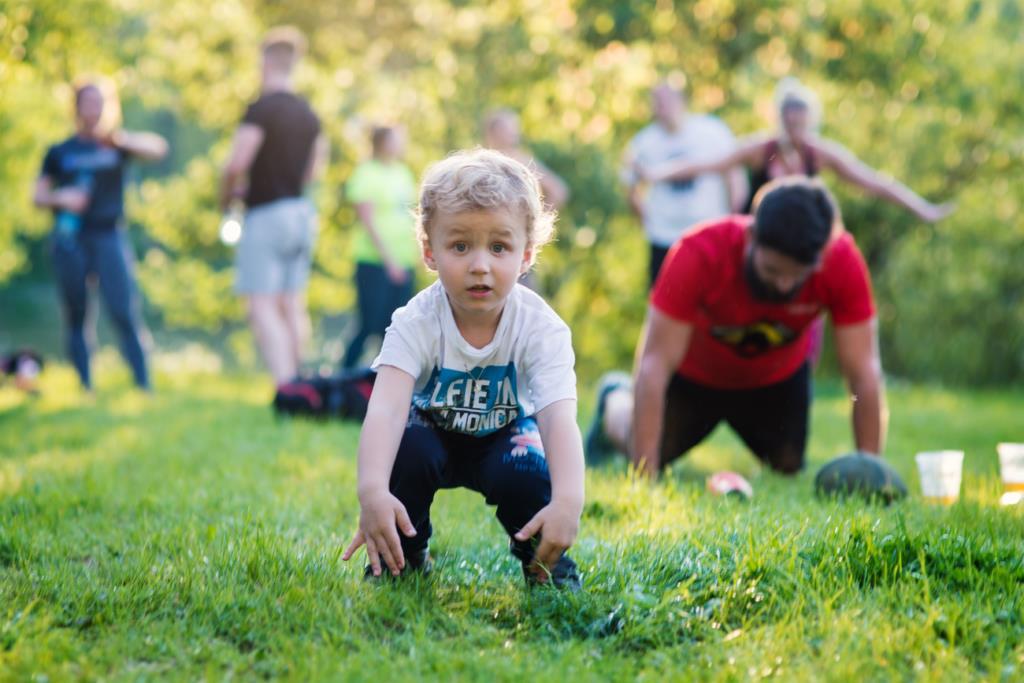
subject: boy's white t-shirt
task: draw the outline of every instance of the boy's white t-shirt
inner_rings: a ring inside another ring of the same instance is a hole
[[[466,341],[457,328],[449,300],[441,283],[437,281],[395,312],[386,331],[381,351],[371,366],[376,370],[382,365],[395,366],[416,378],[412,405],[427,413],[440,429],[475,436],[486,436],[510,424],[520,417],[532,416],[557,400],[576,399],[576,381],[570,329],[542,298],[524,286],[517,283],[507,299],[493,341],[479,350]]]

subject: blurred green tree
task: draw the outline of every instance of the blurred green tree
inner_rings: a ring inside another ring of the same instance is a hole
[[[409,163],[418,170],[451,149],[479,144],[481,118],[491,108],[504,105],[520,111],[526,141],[540,158],[568,180],[574,194],[561,216],[558,241],[546,251],[537,269],[551,300],[574,329],[582,377],[589,378],[611,365],[628,366],[645,309],[643,237],[621,198],[617,182],[619,151],[648,118],[647,91],[661,77],[686,85],[693,110],[716,112],[740,134],[772,126],[772,91],[779,77],[796,75],[820,94],[825,110],[823,133],[931,199],[958,199],[960,211],[936,226],[923,226],[908,213],[837,185],[847,225],[857,235],[876,277],[887,369],[913,377],[966,382],[1018,382],[1024,379],[1024,286],[1013,256],[1020,253],[1024,103],[1011,86],[1024,76],[1024,24],[1019,0],[919,0],[898,5],[880,0],[742,1],[514,0],[497,4],[479,0],[353,0],[345,3],[279,2],[272,0],[75,0],[0,0],[0,189],[0,283],[46,269],[27,254],[40,254],[49,219],[27,201],[44,149],[70,130],[69,78],[94,70],[114,75],[122,89],[127,125],[156,128],[171,138],[175,154],[165,165],[141,171],[129,206],[145,295],[167,326],[213,330],[236,323],[243,312],[230,291],[230,251],[218,242],[214,189],[230,133],[257,86],[257,46],[264,28],[277,22],[298,24],[310,37],[310,54],[299,75],[299,87],[313,99],[332,144],[332,162],[317,194],[324,223],[310,295],[315,314],[339,313],[352,305],[348,248],[353,211],[341,201],[343,184],[355,162],[368,153],[368,125],[381,120],[404,123],[410,131]]]

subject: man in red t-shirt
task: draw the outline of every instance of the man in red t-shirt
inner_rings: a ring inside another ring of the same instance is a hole
[[[857,450],[880,454],[884,429],[883,395],[875,313],[868,270],[852,236],[841,228],[833,198],[818,180],[789,178],[767,184],[756,200],[755,217],[731,216],[704,224],[678,240],[669,253],[654,288],[639,351],[634,391],[608,384],[601,393],[598,424],[588,439],[589,460],[599,459],[602,441],[628,453],[639,470],[652,475],[707,437],[720,421],[725,420],[758,458],[780,473],[793,474],[803,467],[811,396],[809,358],[812,323],[827,311],[834,324],[837,356],[853,400],[853,432]]]

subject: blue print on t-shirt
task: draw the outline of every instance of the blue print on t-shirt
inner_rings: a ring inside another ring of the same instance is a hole
[[[423,389],[413,396],[413,405],[430,415],[437,426],[444,430],[476,436],[484,436],[493,433],[514,422],[522,413],[522,408],[519,404],[515,364],[510,362],[503,366],[496,365],[473,369],[467,372],[435,367]]]

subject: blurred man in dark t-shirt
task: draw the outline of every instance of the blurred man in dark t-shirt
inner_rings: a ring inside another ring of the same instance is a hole
[[[304,348],[308,340],[310,328],[305,295],[317,230],[315,208],[303,195],[304,188],[314,177],[326,153],[319,120],[307,102],[293,91],[292,73],[304,50],[305,42],[300,32],[287,26],[271,30],[262,44],[262,81],[260,97],[248,107],[235,136],[233,147],[222,177],[221,206],[226,209],[234,199],[243,199],[247,208],[242,236],[236,252],[236,291],[246,298],[249,320],[258,348],[278,387],[296,377]]]
[[[811,390],[808,360],[813,322],[826,313],[832,318],[838,360],[852,397],[853,435],[857,450],[878,454],[882,448],[885,418],[875,313],[868,270],[852,236],[843,230],[834,201],[820,181],[791,177],[768,183],[755,199],[755,216],[732,216],[704,223],[680,239],[670,250],[651,295],[648,316],[637,357],[635,389],[629,390],[628,378],[618,386],[607,385],[600,395],[597,421],[588,438],[588,461],[601,460],[603,450],[628,451],[639,470],[653,475],[708,436],[720,421],[726,421],[757,457],[778,473],[793,474],[804,465]]]

